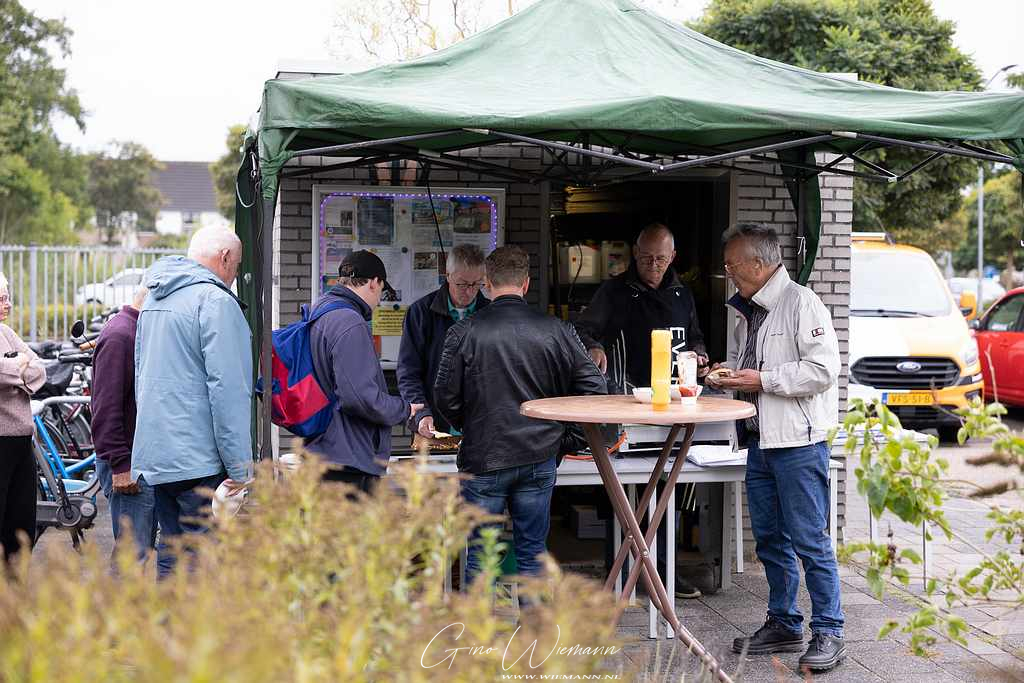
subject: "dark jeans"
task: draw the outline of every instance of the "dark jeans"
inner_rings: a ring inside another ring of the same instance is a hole
[[[154,485],[155,511],[160,530],[160,538],[157,548],[157,560],[158,578],[164,578],[173,572],[178,559],[167,543],[172,538],[192,534],[203,534],[208,532],[208,520],[211,507],[211,493],[227,478],[224,472],[218,474],[190,480]],[[209,489],[205,495],[199,489]]]
[[[17,437],[0,437],[0,543],[5,561],[10,560],[21,547],[17,535],[19,531],[25,532],[30,540],[35,538],[36,528],[36,510],[38,483],[38,474],[32,448],[32,436]],[[27,549],[31,552],[31,544]]]
[[[364,493],[371,494],[379,481],[380,477],[376,475],[372,475],[353,468],[329,468],[324,473],[322,477],[322,481],[327,482],[337,482],[350,484]]]
[[[761,450],[753,438],[748,445],[746,483],[751,522],[757,555],[765,568],[770,590],[767,616],[795,633],[802,633],[803,616],[797,607],[797,596],[800,584],[797,557],[802,564],[812,605],[811,631],[842,637],[844,617],[840,602],[840,587],[836,559],[827,533],[829,508],[829,450],[827,444],[821,443],[801,447]]]
[[[117,547],[125,520],[129,522],[132,536],[140,563],[145,560],[149,552],[155,548],[158,528],[155,507],[155,495],[153,487],[147,483],[141,475],[138,480],[140,491],[136,494],[122,494],[113,490],[112,471],[108,461],[96,458],[96,469],[103,492],[109,503],[111,517],[112,533]]]
[[[468,502],[476,505],[493,514],[504,514],[507,505],[513,524],[514,547],[519,573],[525,575],[537,575],[541,573],[542,565],[538,558],[546,549],[546,541],[550,524],[550,504],[556,476],[556,466],[555,457],[541,463],[513,467],[477,475],[462,482],[462,495]],[[471,535],[467,559],[466,580],[467,586],[481,570],[479,555],[479,527]]]

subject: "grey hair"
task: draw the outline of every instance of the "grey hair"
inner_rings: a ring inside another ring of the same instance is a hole
[[[446,269],[449,273],[479,268],[483,268],[485,263],[485,257],[482,251],[478,246],[471,244],[461,244],[454,247],[448,254],[447,259]]]
[[[781,248],[777,232],[771,227],[757,223],[738,223],[725,231],[722,237],[722,243],[725,245],[737,239],[743,239],[747,240],[752,255],[758,259],[766,266],[772,266],[780,264],[782,260]]]
[[[658,222],[654,222],[644,227],[636,238],[635,243],[637,246],[643,239],[652,239],[660,236],[663,234],[667,234],[671,241],[671,246],[674,251],[675,245],[674,235],[671,230],[665,224]]]
[[[9,291],[9,282],[7,278],[4,273],[0,270],[0,291]]]
[[[211,226],[198,229],[191,237],[187,253],[189,259],[199,262],[213,258],[225,250],[233,251],[241,248],[241,241],[235,233],[225,228]]]

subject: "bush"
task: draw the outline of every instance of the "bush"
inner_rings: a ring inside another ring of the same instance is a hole
[[[30,558],[19,557],[13,582],[0,581],[0,681],[35,681],[365,681],[496,681],[504,674],[593,674],[608,668],[605,655],[548,653],[554,647],[616,648],[613,596],[590,580],[561,574],[552,562],[549,578],[528,583],[525,591],[541,600],[523,619],[522,630],[496,615],[487,581],[478,581],[468,594],[445,594],[442,575],[473,525],[485,518],[483,512],[462,502],[456,480],[419,473],[413,464],[403,466],[370,498],[347,499],[340,484],[320,484],[318,468],[308,464],[294,474],[277,476],[262,464],[244,515],[216,522],[214,532],[195,541],[191,574],[181,562],[178,573],[160,584],[134,562],[126,543],[117,557],[117,577],[93,546],[82,554],[51,554],[29,576]],[[489,544],[489,566],[497,566],[493,536]]]

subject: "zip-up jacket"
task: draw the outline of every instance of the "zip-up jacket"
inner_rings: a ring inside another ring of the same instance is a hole
[[[624,345],[626,378],[634,385],[646,386],[650,384],[651,330],[660,328],[679,327],[686,329],[686,349],[705,354],[705,344],[691,290],[681,282],[673,268],[667,270],[658,288],[653,289],[640,281],[634,262],[627,271],[603,283],[596,292],[591,302],[575,322],[580,337],[587,349],[602,348],[612,358],[612,345]]]
[[[792,281],[784,266],[780,267],[770,280],[752,297],[752,301],[767,310],[767,316],[760,328],[756,345],[756,368],[760,371],[763,390],[757,397],[758,418],[760,433],[759,446],[764,449],[804,446],[824,441],[828,431],[838,420],[838,380],[841,364],[838,342],[829,312],[813,291]],[[741,351],[746,343],[750,303],[737,294],[727,303],[739,313],[725,366],[736,369]]]

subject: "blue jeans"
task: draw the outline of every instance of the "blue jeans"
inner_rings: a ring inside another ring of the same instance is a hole
[[[507,505],[513,524],[514,547],[519,573],[523,575],[539,575],[543,567],[538,557],[546,551],[546,541],[550,525],[550,504],[556,476],[556,466],[555,457],[541,463],[518,466],[476,475],[462,482],[462,494],[466,501],[476,505],[493,514],[504,514]],[[467,586],[481,570],[479,556],[479,527],[472,534],[469,545],[465,575]]]
[[[156,514],[160,529],[160,539],[157,549],[157,562],[158,578],[165,578],[173,572],[178,559],[168,544],[169,539],[191,534],[205,534],[208,530],[207,520],[211,509],[211,493],[227,478],[224,472],[215,475],[194,479],[154,485]],[[205,495],[199,489],[209,489]]]
[[[156,547],[157,523],[153,488],[140,476],[138,480],[140,492],[136,494],[122,494],[113,490],[111,469],[108,461],[96,458],[96,470],[103,492],[109,503],[113,536],[116,548],[120,540],[124,519],[129,522],[139,561],[145,561],[147,554]]]
[[[762,450],[754,440],[748,446],[746,484],[752,529],[758,558],[764,566],[770,589],[768,609],[769,618],[797,634],[802,633],[803,616],[797,606],[797,596],[800,583],[797,557],[802,564],[812,605],[811,632],[843,637],[844,616],[840,602],[840,586],[836,559],[827,533],[829,508],[829,449],[825,442],[799,447]]]

